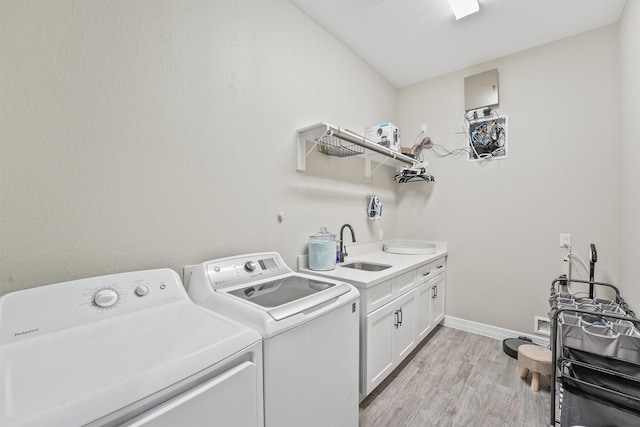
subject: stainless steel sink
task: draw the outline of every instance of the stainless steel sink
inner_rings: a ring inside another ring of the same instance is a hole
[[[381,271],[393,267],[390,265],[373,263],[365,262],[353,262],[353,263],[341,265],[342,267],[366,271]]]

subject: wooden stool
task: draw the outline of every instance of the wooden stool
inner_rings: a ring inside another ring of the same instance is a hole
[[[552,354],[549,349],[540,346],[526,344],[528,345],[521,345],[518,349],[518,360],[523,367],[521,374],[521,379],[526,379],[530,370],[532,373],[531,387],[532,391],[537,392],[539,389],[540,374],[545,375],[547,379],[547,384],[549,388],[551,383],[552,363]]]

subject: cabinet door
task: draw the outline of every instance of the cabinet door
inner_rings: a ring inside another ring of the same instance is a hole
[[[411,292],[400,298],[395,302],[398,327],[395,330],[394,353],[396,357],[397,364],[403,359],[415,348],[417,343],[416,339],[415,320],[416,312],[415,308],[416,296],[415,292]]]
[[[365,376],[361,391],[364,395],[368,395],[394,368],[394,358],[393,343],[395,331],[396,317],[396,312],[395,303],[390,303],[366,316],[366,329],[365,333],[366,345],[366,352],[364,356],[361,360],[365,368],[364,371]]]
[[[416,290],[416,312],[415,319],[417,339],[418,343],[428,335],[432,328],[431,321],[432,284],[434,283],[431,281],[427,281],[419,286]]]
[[[435,278],[432,286],[431,307],[431,313],[432,325],[434,326],[441,322],[444,318],[445,300],[445,274],[441,274]]]

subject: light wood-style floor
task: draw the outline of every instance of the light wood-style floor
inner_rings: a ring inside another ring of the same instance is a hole
[[[520,378],[521,369],[517,361],[503,352],[502,341],[446,327],[440,326],[371,394],[360,405],[360,427],[383,427],[476,426],[541,427],[550,425],[550,393],[545,379],[541,378],[540,389],[537,393],[530,390],[530,377],[527,382]]]

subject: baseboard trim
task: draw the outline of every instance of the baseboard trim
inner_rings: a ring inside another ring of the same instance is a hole
[[[499,340],[503,340],[509,338],[516,338],[522,336],[528,337],[536,344],[544,346],[549,346],[549,338],[542,337],[534,335],[506,329],[489,325],[450,316],[445,316],[443,324],[445,326],[492,338]]]

